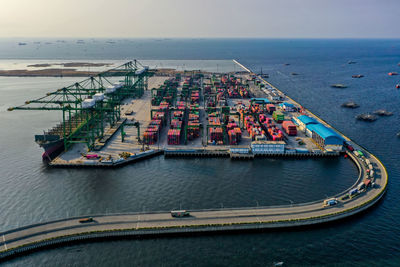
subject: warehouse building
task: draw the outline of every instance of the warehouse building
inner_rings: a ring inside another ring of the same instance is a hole
[[[312,136],[312,132],[307,133],[307,125],[316,124],[318,124],[318,120],[317,122],[314,118],[312,118],[306,115],[300,115],[302,116],[295,117],[293,118],[293,122],[298,126],[301,131],[306,132],[307,135],[311,137]]]
[[[312,135],[312,139],[322,148],[326,149],[330,149],[336,151],[341,151],[343,147],[344,139],[332,129],[318,123],[319,124],[309,124],[307,127],[307,131],[311,131]]]

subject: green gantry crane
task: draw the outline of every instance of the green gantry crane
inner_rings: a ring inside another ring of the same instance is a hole
[[[121,103],[125,98],[130,97],[138,98],[142,96],[145,90],[147,90],[148,79],[153,73],[146,67],[134,60],[112,69],[100,73],[95,76],[90,77],[82,81],[46,94],[46,96],[33,100],[26,101],[23,105],[15,107],[10,107],[8,111],[17,110],[53,110],[62,111],[62,122],[42,135],[35,135],[35,141],[42,145],[47,140],[53,140],[62,139],[64,143],[64,149],[67,150],[75,143],[86,143],[89,149],[93,149],[96,139],[101,139],[104,134],[104,130],[107,125],[112,126],[119,120],[121,115],[120,108]],[[118,85],[111,81],[111,77],[122,77],[124,78]]]

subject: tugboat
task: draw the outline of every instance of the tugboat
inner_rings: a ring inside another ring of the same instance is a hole
[[[357,115],[356,118],[358,120],[362,120],[366,121],[371,122],[375,121],[377,118],[375,115],[369,114],[359,114],[361,115]]]
[[[348,101],[350,102],[346,102],[341,105],[341,107],[350,108],[354,108],[352,109],[357,108],[360,106],[358,104],[352,101]]]
[[[380,109],[373,112],[373,113],[380,116],[389,116],[393,115],[393,112],[389,112],[383,109]]]

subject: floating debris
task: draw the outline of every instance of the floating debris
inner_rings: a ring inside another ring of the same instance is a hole
[[[400,139],[400,132],[398,132],[397,134],[397,138],[398,136]]]
[[[348,61],[348,64],[356,64],[358,62],[352,61]]]
[[[377,120],[377,116],[370,114],[359,114],[361,115],[357,115],[356,118],[358,120],[362,120],[372,122],[376,120]]]
[[[356,75],[352,75],[352,78],[361,78],[365,76],[363,75],[360,74]]]
[[[353,101],[349,101],[344,103],[340,106],[342,107],[349,108],[358,108],[359,106],[358,104]]]
[[[331,87],[336,88],[347,88],[347,86],[343,84],[332,84]]]
[[[299,74],[295,72],[291,72],[293,73],[289,73],[294,76],[299,75]]]
[[[393,112],[389,112],[383,109],[380,109],[375,111],[372,113],[380,116],[389,116],[393,115]]]
[[[291,64],[289,63],[284,63],[283,65],[285,66],[289,66]]]

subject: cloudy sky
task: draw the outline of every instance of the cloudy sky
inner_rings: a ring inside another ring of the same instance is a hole
[[[400,28],[398,23],[400,16],[400,0],[139,0],[0,0],[0,37],[159,37],[249,37],[274,38],[400,38]]]

